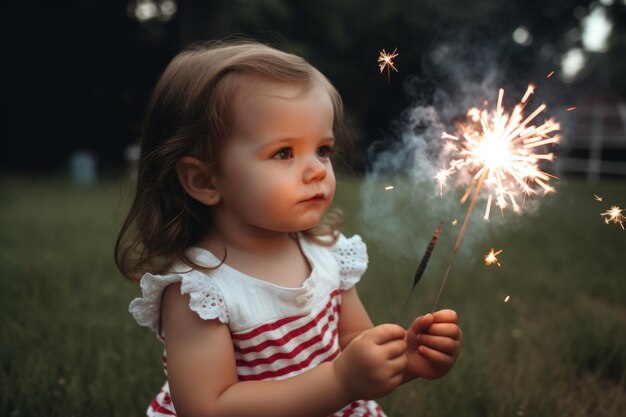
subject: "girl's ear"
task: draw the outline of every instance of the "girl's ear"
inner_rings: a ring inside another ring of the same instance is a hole
[[[189,195],[196,200],[208,206],[216,205],[220,200],[220,194],[215,185],[215,178],[213,170],[206,164],[196,158],[190,157],[183,157],[176,163],[176,171],[180,184]]]

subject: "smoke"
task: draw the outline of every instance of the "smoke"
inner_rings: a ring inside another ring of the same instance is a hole
[[[423,251],[439,221],[444,220],[443,240],[449,241],[442,246],[450,245],[456,239],[467,211],[469,201],[462,205],[460,199],[472,179],[455,174],[450,177],[442,195],[434,177],[444,166],[445,160],[442,154],[441,132],[454,132],[454,121],[464,117],[469,107],[482,107],[484,99],[495,103],[499,88],[503,85],[499,62],[495,53],[488,50],[480,51],[461,42],[453,44],[440,44],[430,50],[424,63],[425,78],[410,77],[404,86],[405,91],[414,101],[413,105],[397,117],[388,136],[374,143],[369,150],[370,169],[362,186],[361,222],[367,238],[376,241],[390,256],[414,259]],[[488,251],[490,242],[485,240],[485,235],[506,221],[509,228],[512,223],[519,223],[519,216],[511,213],[501,217],[498,209],[492,206],[491,220],[487,223],[483,219],[487,193],[482,192],[478,200],[467,229],[459,255],[468,254],[474,260],[482,260],[471,247],[480,243],[480,250]],[[507,82],[507,91],[512,91],[508,101],[513,102],[521,89],[521,84]],[[524,215],[539,204],[528,199],[524,203]],[[435,80],[436,85],[425,98],[424,91],[428,85],[425,79]],[[507,103],[505,94],[505,108],[510,108]],[[389,186],[393,186],[393,190],[385,190]]]

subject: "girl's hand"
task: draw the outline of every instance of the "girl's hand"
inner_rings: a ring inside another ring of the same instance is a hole
[[[399,326],[392,324],[384,324],[366,331],[351,341],[345,349],[334,362],[335,373],[342,384],[349,398],[353,401],[359,399],[374,399],[386,395],[395,389],[402,381],[407,362],[405,331]]]
[[[407,355],[408,361],[405,379],[420,377],[427,379],[435,379],[444,375],[450,370],[459,354],[462,336],[462,332],[457,324],[458,320],[456,312],[452,310],[442,310],[416,318],[407,332]]]

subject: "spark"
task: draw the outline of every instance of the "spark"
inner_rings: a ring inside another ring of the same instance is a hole
[[[394,65],[393,59],[400,55],[397,53],[397,49],[396,47],[392,53],[387,53],[384,48],[380,53],[378,59],[379,64],[379,68],[381,75],[386,67],[388,74],[388,80],[390,83],[390,68],[397,72],[399,72]]]
[[[447,142],[444,148],[445,151],[458,151],[458,149],[456,145],[452,142]]]
[[[531,84],[529,84],[529,85],[526,92],[521,100],[521,103],[526,103],[530,95],[534,94],[535,87]],[[499,100],[500,105],[501,104],[501,100]],[[502,89],[501,91],[503,91]]]
[[[551,78],[555,73],[555,72],[553,69],[547,76],[547,78]]]
[[[509,303],[508,302],[510,298],[510,295],[507,295],[504,300],[505,303]]]
[[[625,230],[624,225],[625,220],[626,222],[626,217],[622,213],[623,209],[617,206],[612,206],[610,209],[603,213],[601,213],[601,216],[604,216],[604,220],[607,225],[612,222],[620,225],[623,230]]]
[[[443,197],[443,188],[447,182],[447,180],[452,171],[449,169],[444,168],[441,170],[436,174],[434,178],[436,179],[438,184],[440,188],[440,196]]]
[[[488,254],[484,256],[486,266],[492,265],[493,264],[497,264],[500,268],[501,264],[498,262],[497,255],[498,255],[504,251],[501,249],[496,252],[495,253],[493,248],[491,248],[491,250]]]
[[[388,186],[387,186],[383,189],[388,190],[393,190],[394,188],[394,186],[392,185]]]
[[[570,108],[569,106],[566,110],[569,112],[572,111],[576,109],[576,106],[572,106]]]
[[[446,139],[459,140],[459,137],[449,134],[445,132],[443,132],[441,137],[443,138],[441,139]]]
[[[455,218],[452,222],[452,226],[456,226],[458,222],[457,218],[456,220]]]
[[[466,120],[458,125],[459,135],[444,133],[441,138],[446,140],[445,151],[449,152],[449,167],[439,171],[435,177],[442,193],[445,185],[453,174],[463,171],[470,175],[473,180],[464,199],[468,198],[473,186],[475,193],[479,193],[482,187],[475,186],[480,178],[484,177],[484,188],[489,190],[488,195],[503,212],[509,206],[516,212],[521,211],[521,196],[535,195],[541,192],[545,194],[555,191],[549,182],[554,176],[541,170],[540,165],[554,161],[554,152],[539,151],[546,146],[558,144],[560,138],[557,133],[561,126],[551,118],[535,124],[535,119],[548,107],[542,103],[526,118],[523,113],[529,99],[534,92],[535,87],[531,84],[520,102],[508,114],[503,108],[504,89],[500,89],[495,110],[473,108],[468,111]],[[448,140],[457,137],[459,142],[456,151],[449,148]],[[485,211],[485,220],[489,219],[490,200]]]
[[[433,310],[436,309],[456,254],[460,246],[474,207],[483,188],[487,191],[488,201],[483,219],[488,220],[492,203],[499,207],[503,215],[506,209],[511,207],[514,212],[521,213],[526,197],[541,193],[545,194],[556,191],[549,183],[555,176],[543,171],[543,167],[554,160],[554,153],[544,149],[546,146],[559,144],[560,137],[557,133],[560,129],[559,123],[549,118],[540,123],[535,119],[548,108],[546,104],[541,104],[526,117],[524,111],[536,88],[531,83],[519,103],[509,112],[505,111],[503,104],[504,90],[499,90],[496,107],[492,111],[487,108],[488,102],[484,101],[483,109],[469,108],[466,119],[457,125],[456,135],[444,134],[441,138],[447,141],[453,137],[458,137],[458,151],[447,154],[449,169],[440,171],[436,178],[442,192],[450,176],[458,173],[460,178],[470,178],[471,180],[461,200],[462,204],[470,200],[466,215],[456,240]]]
[[[594,199],[599,202],[602,202],[603,198],[604,197],[599,196],[594,194]]]

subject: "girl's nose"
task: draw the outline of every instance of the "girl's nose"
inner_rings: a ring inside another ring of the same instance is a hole
[[[327,173],[327,168],[323,161],[316,157],[308,159],[303,175],[303,179],[306,184],[313,181],[318,181],[322,180],[326,177]]]

